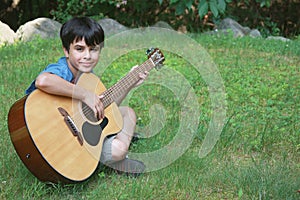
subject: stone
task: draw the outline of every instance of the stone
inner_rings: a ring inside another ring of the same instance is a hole
[[[0,45],[7,44],[13,44],[17,39],[17,35],[7,24],[3,23],[0,20]]]
[[[261,38],[262,37],[260,31],[257,29],[252,29],[249,34],[250,37],[258,38],[256,37]]]
[[[161,21],[159,21],[157,22],[153,25],[151,26],[153,27],[162,28],[174,30],[173,29],[167,22]]]
[[[256,29],[251,29],[248,27],[244,27],[234,20],[229,18],[226,18],[222,20],[219,25],[217,25],[216,29],[213,31],[211,31],[207,34],[216,35],[226,35],[232,32],[234,37],[242,37],[246,36],[255,37],[262,37],[260,32]]]
[[[23,25],[20,26],[16,33],[18,38],[22,41],[29,41],[33,39],[38,36],[42,38],[52,38],[57,37],[59,36],[59,32],[62,25],[58,22],[54,20],[47,18],[38,18],[36,19],[28,22]]]
[[[290,39],[280,36],[269,36],[268,35],[267,40],[279,40],[285,42],[289,42],[290,40]]]
[[[245,28],[239,24],[239,23],[234,20],[229,18],[225,18],[225,19],[221,21],[219,25],[218,24],[217,29],[222,30],[231,30],[233,33],[235,38],[236,37],[242,37],[248,34],[249,31],[250,33],[250,29],[249,28]]]
[[[97,22],[100,24],[104,31],[105,35],[105,37],[108,37],[115,34],[119,33],[123,31],[129,30],[130,29],[126,27],[115,20],[108,18],[104,18],[106,19],[102,19]]]

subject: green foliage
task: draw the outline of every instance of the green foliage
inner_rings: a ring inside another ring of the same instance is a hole
[[[243,1],[239,0],[233,0],[228,7],[225,14],[236,20],[241,24],[248,27],[253,28],[259,29],[264,37],[271,35],[279,35],[287,37],[292,37],[297,36],[300,32],[299,26],[300,24],[298,10],[300,9],[300,5],[298,1],[292,0],[283,1],[277,0],[254,0],[256,1],[248,0]]]
[[[52,6],[51,15],[61,23],[74,16],[80,16],[84,15],[93,17],[97,20],[104,17],[109,17],[114,19],[126,26],[131,27],[149,26],[154,24],[159,21],[164,21],[168,23],[175,29],[181,29],[191,32],[202,32],[213,29],[219,22],[222,18],[229,17],[233,18],[243,26],[259,29],[263,36],[276,35],[281,35],[291,37],[300,33],[298,15],[299,5],[292,0],[290,0],[285,3],[283,1],[261,0],[249,1],[251,0],[169,0],[141,1],[129,0],[125,1],[119,0],[116,1],[112,0],[69,0],[71,1],[58,0],[56,6]]]
[[[109,17],[116,20],[122,24],[129,27],[136,27],[152,25],[159,21],[164,21],[168,23],[176,30],[186,30],[190,32],[202,32],[214,29],[221,19],[228,17],[232,18],[239,22],[242,26],[246,26],[260,30],[263,36],[275,35],[279,35],[291,38],[295,37],[300,34],[300,27],[299,14],[300,6],[299,1],[293,0],[288,0],[284,1],[280,0],[155,0],[151,1],[133,0],[72,0],[68,1],[60,0],[55,1],[45,0],[33,0],[29,1],[18,1],[17,5],[12,6],[11,1],[6,1],[0,6],[2,14],[0,17],[0,21],[6,23],[15,31],[26,22],[38,17],[46,17],[53,18],[62,23],[74,16],[81,16],[83,15],[92,17],[98,20],[105,17]]]
[[[263,26],[259,26],[258,28],[260,31],[263,37],[266,37],[271,35],[274,36],[278,36],[282,33],[281,32],[280,28],[278,28],[278,24],[274,22],[268,17],[267,16],[264,20],[264,22]]]
[[[149,2],[141,1],[125,1],[126,3],[122,1],[102,0],[97,0],[93,1],[89,0],[74,0],[68,1],[58,0],[56,9],[51,11],[51,14],[58,20],[62,22],[74,16],[79,16],[83,15],[103,17],[103,16],[108,15],[112,16],[115,15],[118,19],[127,20],[125,24],[129,24],[142,25],[151,21],[155,15],[153,16],[152,12],[157,12],[157,10],[164,15],[169,15],[169,18],[173,18],[171,12],[163,14],[166,10],[175,11],[173,17],[180,16],[185,16],[199,21],[206,15],[211,12],[215,18],[219,18],[225,12],[226,8],[226,4],[230,2],[230,0],[200,0],[196,1],[192,0],[187,0],[183,1],[177,0],[169,0],[147,1]],[[126,11],[124,14],[120,13],[116,13],[116,11],[119,7],[123,7]],[[128,13],[135,14],[130,18],[128,18]]]
[[[260,7],[270,7],[271,5],[272,0],[255,0],[256,3],[259,3]],[[249,1],[250,0],[247,0],[243,1],[238,1],[240,2],[244,2],[248,5],[252,4],[251,3],[251,0]]]
[[[57,3],[57,8],[51,11],[51,13],[57,21],[64,22],[66,21],[74,16],[92,16],[98,19],[103,17],[104,14],[101,11],[110,6],[114,6],[118,5],[121,1],[121,0],[116,1],[114,0],[69,0],[71,1],[58,0]]]
[[[168,2],[171,7],[175,7],[175,14],[177,15],[181,15],[185,13],[186,11],[191,12],[193,12],[193,15],[198,15],[199,13],[200,18],[201,18],[208,14],[209,10],[213,13],[214,17],[219,17],[219,15],[224,13],[226,9],[226,4],[230,2],[230,0],[196,0],[198,1],[190,0],[181,1],[179,0],[169,0],[169,2]],[[159,3],[162,4],[163,0],[159,0]],[[193,9],[193,8],[197,8],[198,9]]]

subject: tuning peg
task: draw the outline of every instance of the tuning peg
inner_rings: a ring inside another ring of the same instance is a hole
[[[146,51],[146,55],[150,56],[149,55],[154,51],[154,48],[152,47],[150,48]]]

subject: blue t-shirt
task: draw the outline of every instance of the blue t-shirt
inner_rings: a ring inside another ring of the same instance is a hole
[[[49,64],[40,74],[46,72],[48,72],[57,75],[66,80],[70,82],[74,79],[74,77],[71,71],[68,66],[66,57],[61,57],[58,61],[58,62],[53,64]],[[36,89],[35,83],[35,79],[27,89],[25,92],[27,94],[29,94]]]

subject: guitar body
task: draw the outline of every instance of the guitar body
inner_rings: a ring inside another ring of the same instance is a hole
[[[11,139],[17,153],[27,168],[41,181],[58,182],[78,182],[83,181],[90,177],[98,166],[101,154],[103,141],[106,136],[114,134],[120,131],[123,126],[123,119],[116,104],[112,103],[105,108],[105,118],[99,121],[93,117],[92,110],[81,102],[70,98],[48,94],[37,89],[29,95],[24,97],[18,101],[11,107],[8,117],[8,125]],[[75,83],[97,94],[103,93],[106,89],[97,76],[91,73],[83,73]],[[67,117],[62,114],[61,110],[64,110],[68,115]],[[72,128],[77,130],[76,135]]]

